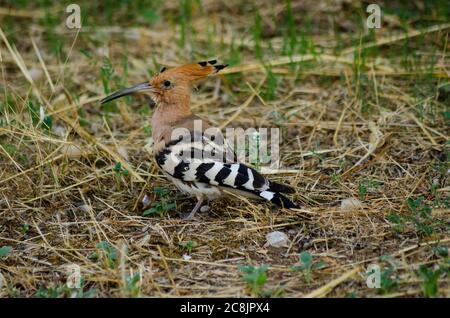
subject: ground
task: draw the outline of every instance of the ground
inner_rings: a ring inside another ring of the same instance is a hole
[[[147,296],[222,297],[444,297],[449,296],[449,194],[450,6],[448,1],[410,2],[396,1],[196,1],[112,2],[79,1],[82,28],[67,28],[66,19],[75,22],[61,2],[3,1],[0,10],[0,297],[143,297]],[[297,190],[290,198],[303,206],[296,212],[245,199],[230,198],[213,202],[209,211],[188,222],[179,217],[193,207],[195,200],[184,197],[158,172],[152,156],[150,120],[153,108],[143,96],[130,97],[102,107],[98,101],[111,91],[145,81],[162,67],[214,58],[229,64],[223,75],[199,82],[192,99],[192,109],[218,127],[279,127],[281,134],[280,169],[268,175],[269,179],[288,184]],[[380,28],[368,28],[366,5],[377,2],[382,12]],[[289,237],[286,247],[268,246],[266,234],[279,230]],[[145,195],[150,206],[142,208]]]

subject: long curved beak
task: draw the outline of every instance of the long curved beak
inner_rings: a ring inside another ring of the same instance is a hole
[[[112,94],[106,97],[101,100],[101,104],[104,104],[111,101],[124,96],[132,94],[138,92],[152,89],[152,87],[149,82],[144,82],[122,90],[115,92]]]

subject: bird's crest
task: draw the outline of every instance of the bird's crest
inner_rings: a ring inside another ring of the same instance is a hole
[[[102,105],[103,104],[124,96],[140,92],[147,92],[154,98],[156,102],[175,103],[183,103],[185,104],[189,102],[190,87],[191,82],[208,76],[218,72],[228,65],[219,65],[216,60],[210,60],[191,64],[187,64],[169,69],[163,67],[158,74],[153,77],[150,81],[145,82],[117,91],[101,100]]]
[[[190,81],[192,81],[203,78],[216,73],[228,66],[229,65],[219,65],[216,60],[210,60],[208,61],[202,61],[197,63],[189,64],[182,65],[174,68],[168,69],[163,68],[161,74],[169,76],[182,77]]]

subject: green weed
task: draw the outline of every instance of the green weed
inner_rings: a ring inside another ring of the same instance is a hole
[[[251,294],[256,297],[261,297],[263,294],[263,288],[267,281],[267,271],[269,266],[264,264],[258,267],[251,265],[242,265],[238,266],[238,267],[242,274],[242,279],[247,285],[247,287]]]
[[[4,246],[0,248],[0,259],[5,258],[6,258],[6,256],[10,254],[12,251],[13,250],[11,246]]]
[[[176,203],[172,201],[168,200],[167,195],[170,192],[166,189],[161,187],[155,187],[154,192],[159,199],[159,201],[155,202],[152,203],[152,207],[148,209],[147,209],[143,212],[143,216],[153,215],[157,215],[161,217],[165,215],[171,210],[175,208],[176,208]]]
[[[297,272],[301,272],[307,284],[311,283],[313,279],[313,271],[316,270],[321,269],[326,267],[327,265],[325,262],[321,261],[315,263],[314,264],[312,255],[309,252],[305,251],[299,254],[299,259],[301,263],[300,265],[292,266],[291,268],[292,270]]]
[[[91,259],[95,260],[99,258],[103,255],[104,258],[105,256],[106,261],[110,268],[115,268],[117,260],[118,260],[118,250],[112,245],[109,242],[105,241],[101,241],[95,246],[99,249],[99,253],[95,252],[89,256]]]

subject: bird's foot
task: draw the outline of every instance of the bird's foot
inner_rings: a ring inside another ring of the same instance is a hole
[[[194,213],[190,212],[191,213],[185,213],[181,214],[182,218],[182,219],[186,220],[190,220],[195,219],[195,211]],[[204,205],[199,208],[199,212],[201,213],[205,213],[209,211],[210,209],[210,207],[208,205]]]
[[[185,215],[182,216],[184,220],[192,220],[194,217],[197,211],[201,208],[202,204],[203,201],[201,197],[199,197],[197,198],[197,202],[196,204],[192,210],[189,214]]]
[[[181,214],[181,216],[183,220],[193,220],[195,217],[195,212],[194,214],[190,212],[191,213],[185,213]]]

